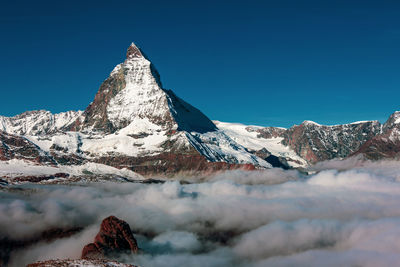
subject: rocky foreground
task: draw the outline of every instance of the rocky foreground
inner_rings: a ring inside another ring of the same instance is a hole
[[[116,216],[110,216],[102,221],[99,233],[96,236],[93,243],[88,244],[83,248],[81,257],[84,259],[91,259],[106,258],[111,256],[117,253],[138,253],[138,247],[137,242],[132,233],[128,223],[115,217]]]
[[[120,263],[115,261],[111,261],[98,259],[89,259],[91,260],[84,259],[81,259],[77,260],[56,260],[42,261],[26,265],[28,266],[26,267],[136,267],[136,266],[129,264]]]
[[[126,254],[133,253],[137,253],[139,248],[138,247],[137,242],[132,233],[129,224],[122,220],[121,220],[114,216],[109,216],[102,221],[99,232],[94,239],[94,242],[83,247],[81,259],[55,260],[42,261],[26,265],[29,267],[35,267],[58,266],[62,267],[67,266],[77,266],[120,267],[134,267],[134,265],[121,263],[111,260],[114,256],[122,253]]]

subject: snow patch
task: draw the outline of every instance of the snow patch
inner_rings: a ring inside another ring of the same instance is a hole
[[[222,130],[222,131],[236,142],[241,145],[249,149],[256,151],[260,150],[264,148],[268,150],[273,155],[289,159],[288,164],[293,167],[304,167],[308,165],[306,161],[296,154],[293,150],[288,147],[283,145],[281,142],[284,139],[281,137],[272,138],[268,139],[260,137],[258,132],[254,131],[248,131],[249,126],[242,124],[236,123],[216,122],[218,128]],[[256,129],[261,129],[265,127],[257,126],[250,126],[251,128]]]
[[[55,166],[35,165],[34,163],[22,160],[13,159],[8,161],[0,161],[0,176],[5,177],[12,177],[28,175],[38,176],[41,175],[53,175],[57,173],[67,173],[71,175],[76,176],[83,175],[89,173],[101,175],[113,175],[136,179],[142,179],[142,176],[132,171],[125,168],[119,169],[109,166],[101,164],[89,162],[82,165],[72,165],[74,166],[66,165]]]

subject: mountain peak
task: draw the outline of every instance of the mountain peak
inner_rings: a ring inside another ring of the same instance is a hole
[[[127,59],[136,58],[143,58],[143,55],[140,49],[132,42],[130,46],[128,48],[126,56]]]
[[[391,128],[396,128],[400,129],[400,111],[395,111],[394,113],[390,115],[390,116],[383,126],[384,130],[393,129]]]

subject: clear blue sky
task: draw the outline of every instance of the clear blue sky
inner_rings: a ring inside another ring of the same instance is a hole
[[[326,124],[333,124],[370,119],[385,120],[394,111],[400,109],[400,1],[284,1],[111,1],[2,1],[0,12],[0,81],[1,97],[0,114],[10,116],[27,110],[46,109],[55,112],[83,109],[92,101],[99,86],[116,64],[123,61],[127,48],[132,40],[144,50],[159,70],[164,87],[175,90],[176,94],[201,110],[212,119],[258,125],[287,127],[307,119]]]

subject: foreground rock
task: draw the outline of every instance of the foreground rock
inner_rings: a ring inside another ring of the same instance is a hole
[[[26,265],[28,266],[26,267],[47,267],[51,266],[58,267],[84,266],[91,267],[137,267],[129,264],[125,264],[114,261],[110,261],[98,259],[97,260],[93,259],[89,260],[82,259],[80,260],[54,260],[42,261]]]
[[[93,243],[88,244],[83,248],[82,253],[82,259],[101,259],[106,258],[118,253],[137,253],[138,249],[137,242],[132,233],[128,223],[114,216],[110,216],[102,221],[99,233],[96,236]]]

